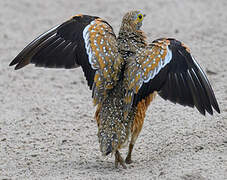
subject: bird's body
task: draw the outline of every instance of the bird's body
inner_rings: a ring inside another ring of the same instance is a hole
[[[131,156],[132,150],[135,143],[142,128],[144,121],[146,111],[151,102],[154,98],[156,96],[156,92],[152,93],[147,97],[139,102],[136,106],[132,106],[126,118],[124,116],[125,111],[124,109],[125,105],[124,101],[125,95],[125,91],[124,86],[122,81],[120,81],[113,90],[112,90],[104,101],[98,105],[95,115],[95,118],[97,122],[98,128],[98,136],[100,145],[100,149],[103,155],[105,156],[109,154],[117,151],[123,147],[127,146],[130,138],[131,138],[129,145],[129,151],[128,155],[126,159],[126,163],[132,163]],[[120,160],[121,165],[125,168],[124,162]],[[116,166],[118,162],[115,162]],[[120,152],[118,155],[119,156]]]
[[[128,159],[126,159],[126,163],[131,163],[131,152],[135,142],[142,128],[147,108],[153,98],[155,93],[151,93],[151,95],[143,100],[137,105],[132,106],[131,105],[129,109],[125,109],[126,104],[125,101],[126,95],[127,85],[125,77],[127,77],[126,74],[122,74],[122,75],[114,88],[108,94],[106,98],[103,102],[99,104],[97,109],[95,118],[96,118],[98,126],[98,134],[100,146],[100,149],[103,155],[107,155],[112,152],[116,152],[127,144],[131,135],[131,139]],[[130,22],[131,14],[133,12],[128,12],[124,18],[117,38],[118,50],[122,58],[122,68],[126,68],[127,62],[131,59],[135,59],[138,54],[141,55],[146,49],[147,44],[145,35],[143,31],[134,29],[131,24],[126,23]],[[119,159],[121,164],[125,167],[124,163]],[[127,117],[124,116],[127,111]],[[122,70],[123,73],[128,71]],[[130,71],[130,69],[127,70]],[[117,155],[120,156],[120,154]]]
[[[30,63],[34,63],[37,66],[54,68],[74,68],[81,66],[83,70],[89,86],[92,91],[92,96],[97,109],[95,115],[98,127],[98,137],[102,154],[105,156],[111,153],[115,153],[115,166],[119,163],[126,169],[125,163],[132,163],[131,154],[136,140],[142,128],[147,108],[157,93],[163,98],[185,106],[196,107],[204,116],[206,112],[213,114],[213,108],[218,112],[220,112],[217,102],[212,89],[206,76],[196,61],[192,56],[188,47],[179,41],[169,38],[164,38],[158,39],[149,44],[146,39],[145,33],[141,29],[142,23],[144,16],[140,11],[129,11],[123,18],[118,37],[114,33],[112,27],[105,21],[98,17],[85,15],[77,15],[62,24],[51,29],[37,38],[26,47],[22,51],[9,65],[16,65],[15,69],[19,69]],[[125,161],[121,156],[119,150],[129,143],[129,151]]]

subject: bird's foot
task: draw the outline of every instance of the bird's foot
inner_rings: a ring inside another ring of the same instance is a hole
[[[117,150],[115,154],[115,167],[118,168],[118,166],[119,162],[121,166],[125,169],[127,169],[127,168],[123,159],[121,156],[120,152]]]
[[[127,164],[130,164],[134,161],[131,160],[131,156],[127,156],[125,160],[126,165]]]
[[[131,156],[133,148],[134,145],[131,143],[130,142],[129,149],[127,156],[125,160],[126,164],[131,164],[133,162],[131,158]]]

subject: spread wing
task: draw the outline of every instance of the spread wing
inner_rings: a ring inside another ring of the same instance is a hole
[[[102,100],[105,95],[107,90],[112,88],[117,80],[121,67],[121,62],[122,60],[118,52],[116,38],[112,28],[107,22],[98,17],[83,15],[77,15],[60,25],[55,27],[44,33],[30,43],[20,52],[10,64],[9,66],[16,65],[15,70],[19,69],[30,63],[35,64],[35,66],[53,68],[75,68],[81,66],[90,88],[93,89],[93,96],[96,103]]]
[[[178,103],[185,106],[196,107],[204,116],[206,111],[210,114],[213,114],[212,106],[219,114],[220,112],[216,98],[209,82],[205,74],[199,65],[190,53],[190,50],[182,43],[174,39],[159,39],[154,41],[148,46],[137,54],[133,59],[129,59],[128,62],[125,73],[125,82],[127,91],[125,100],[129,107],[132,105],[137,105],[140,101],[148,96],[156,90],[160,96],[166,100],[168,99],[174,103]]]

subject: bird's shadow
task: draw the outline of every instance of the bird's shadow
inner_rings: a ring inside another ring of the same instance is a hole
[[[116,169],[114,162],[114,158],[105,159],[101,159],[101,156],[100,159],[87,159],[86,161],[82,161],[78,159],[78,161],[74,159],[68,159],[63,161],[59,161],[55,163],[55,165],[52,164],[52,169],[53,171],[57,170],[61,172],[69,172],[87,174],[91,174],[89,175],[96,174],[111,174],[114,172],[122,174],[126,173],[128,170],[133,169],[133,165],[130,164],[129,166],[127,163],[127,169],[123,169],[123,167],[119,165]]]

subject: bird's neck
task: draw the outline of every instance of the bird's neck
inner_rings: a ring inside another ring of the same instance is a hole
[[[134,53],[135,53],[139,50],[137,49],[143,48],[147,46],[147,39],[145,33],[141,30],[133,30],[129,28],[125,28],[127,29],[121,27],[120,31],[119,32],[118,38],[117,38],[119,50],[121,52],[128,51]]]

